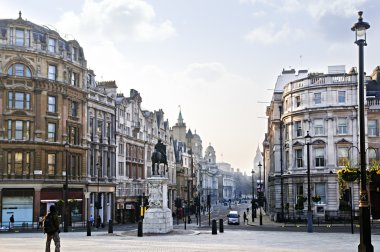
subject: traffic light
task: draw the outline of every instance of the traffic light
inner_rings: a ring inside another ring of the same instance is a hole
[[[207,195],[207,206],[210,207],[211,205],[211,195]]]
[[[144,197],[144,207],[148,206],[149,204],[148,197]]]

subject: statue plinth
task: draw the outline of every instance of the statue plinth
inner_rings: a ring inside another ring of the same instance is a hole
[[[167,178],[159,176],[154,176],[147,178],[149,189],[149,199],[148,197],[149,205],[149,209],[145,213],[143,223],[143,233],[162,233],[162,234],[171,232],[173,229],[173,221],[172,214],[171,210],[167,207]]]

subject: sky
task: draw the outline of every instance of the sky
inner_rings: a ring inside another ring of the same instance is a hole
[[[370,74],[376,66],[380,65],[380,50],[375,48],[380,42],[380,1],[376,0],[153,0],[146,1],[138,0],[36,0],[32,1],[12,0],[1,3],[0,18],[17,18],[21,9],[23,18],[40,25],[44,25],[59,32],[64,39],[76,39],[83,48],[88,67],[95,71],[97,81],[115,80],[119,91],[128,97],[130,89],[136,89],[142,96],[142,108],[150,111],[162,109],[171,126],[176,123],[180,109],[187,127],[201,136],[204,151],[210,143],[216,151],[217,162],[226,162],[247,173],[258,165],[253,162],[258,147],[262,148],[262,144],[267,127],[266,108],[271,100],[276,80],[284,69],[306,69],[310,72],[327,72],[327,66],[346,65],[346,71],[358,64],[358,50],[354,42],[354,34],[350,29],[353,23],[357,22],[357,12],[362,9],[364,20],[372,26],[367,33],[367,46],[365,50],[365,71]]]

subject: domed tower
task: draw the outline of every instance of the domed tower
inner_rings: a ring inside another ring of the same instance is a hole
[[[216,157],[214,148],[211,146],[211,142],[210,145],[206,148],[205,155],[204,159],[205,159],[208,164],[216,164]]]
[[[194,155],[198,156],[196,157],[201,157],[202,155],[203,148],[202,145],[202,141],[200,137],[196,132],[196,129],[194,135],[193,133],[192,143],[192,147]]]

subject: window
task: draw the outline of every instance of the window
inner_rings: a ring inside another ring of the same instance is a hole
[[[348,123],[347,122],[347,118],[338,118],[337,125],[338,123],[338,134],[347,134]]]
[[[338,91],[338,103],[345,103],[346,101],[346,91]]]
[[[74,72],[71,72],[71,84],[75,86],[79,86],[79,74]]]
[[[15,139],[18,140],[23,140],[23,121],[15,121]]]
[[[78,103],[74,101],[72,101],[71,104],[71,116],[76,117],[79,115],[77,113],[78,109]]]
[[[374,163],[378,159],[377,156],[378,149],[370,148],[368,148],[368,160],[370,165]]]
[[[53,113],[57,112],[56,107],[56,99],[58,99],[54,96],[48,96],[48,112],[52,112]]]
[[[48,167],[48,175],[55,175],[56,171],[56,154],[48,154],[48,163],[47,161]]]
[[[14,156],[15,158],[15,164],[14,162],[15,170],[15,175],[22,175],[23,171],[22,173],[23,167],[23,153],[21,152],[16,152]]]
[[[315,148],[315,166],[318,167],[323,167],[325,166],[325,162],[324,153],[325,152],[324,148]]]
[[[51,142],[55,142],[56,140],[56,124],[54,123],[48,123],[48,141]]]
[[[68,127],[68,131],[69,143],[72,145],[79,145],[80,143],[79,131],[79,127],[78,127],[74,125],[69,125]]]
[[[56,40],[52,38],[49,38],[49,44],[48,51],[52,53],[55,53],[56,51]]]
[[[19,63],[18,63],[11,65],[8,69],[8,75],[14,76],[27,77],[31,77],[31,72],[29,68],[23,64]]]
[[[124,154],[124,145],[125,144],[121,143],[119,145],[119,154],[122,155]]]
[[[18,46],[24,46],[25,44],[25,33],[24,29],[16,29],[15,34],[15,44]]]
[[[8,139],[11,140],[12,138],[12,121],[10,120],[8,120]]]
[[[348,148],[346,147],[338,147],[337,154],[338,152],[338,166],[340,167],[345,166],[348,161]]]
[[[302,137],[302,126],[301,121],[297,121],[295,122],[295,126],[296,136],[298,137]]]
[[[19,109],[24,109],[29,110],[31,107],[31,98],[30,94],[26,93],[16,92],[9,92],[8,95],[8,108]]]
[[[24,170],[25,174],[29,174],[30,172],[30,152],[26,152],[25,155],[25,168]]]
[[[78,49],[76,47],[72,47],[72,61],[77,61],[77,53]]]
[[[89,129],[90,133],[91,141],[93,141],[94,132],[93,128],[94,124],[94,118],[91,117],[89,121],[90,121],[90,124]]]
[[[12,136],[13,136],[15,140],[30,140],[30,121],[24,121],[18,120],[16,121],[8,120],[7,128],[8,127],[7,131],[8,135],[8,139],[12,139]],[[12,132],[14,129],[14,135],[12,135]]]
[[[48,79],[51,80],[56,80],[57,75],[56,74],[56,66],[54,65],[49,65],[48,68]]]
[[[377,136],[377,120],[368,120],[368,136]]]
[[[300,107],[301,105],[301,97],[300,96],[296,96],[295,99],[296,107]]]
[[[8,175],[11,175],[12,171],[12,153],[8,152],[7,155],[7,171]]]
[[[118,175],[120,176],[124,176],[124,163],[123,162],[119,162],[118,165]]]
[[[289,152],[287,149],[285,152],[285,169],[287,170],[289,167]]]
[[[325,183],[316,183],[315,186],[315,195],[319,195],[321,198],[320,202],[318,203],[325,204],[327,203],[326,198],[326,187]]]
[[[302,168],[303,166],[303,153],[302,149],[296,149],[295,152],[296,156],[295,154],[296,160],[296,167],[298,168]]]
[[[317,135],[324,135],[324,120],[322,119],[314,119],[314,134]]]
[[[102,121],[98,121],[97,133],[99,138],[99,142],[102,143],[103,141],[103,132],[102,127],[103,129],[103,123]]]
[[[317,104],[321,104],[321,93],[314,93],[314,103]]]

